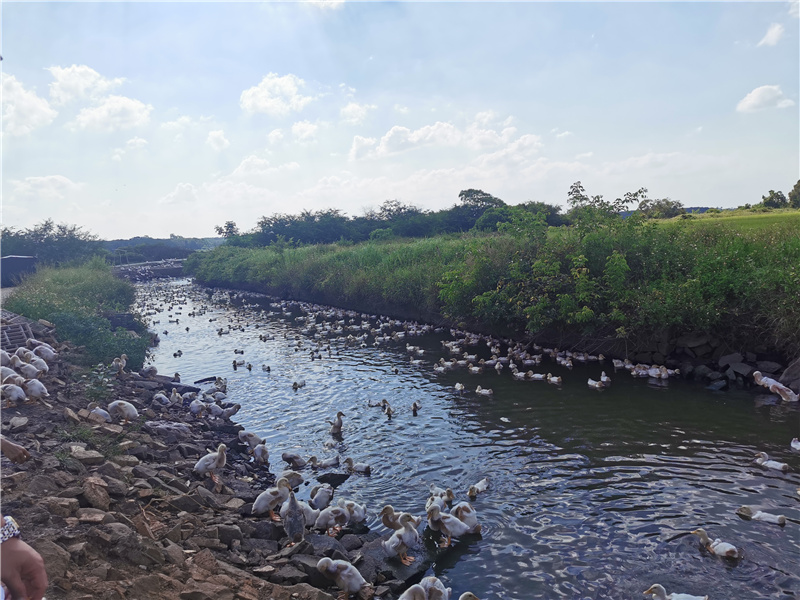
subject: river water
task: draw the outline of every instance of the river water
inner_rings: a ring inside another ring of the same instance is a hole
[[[264,297],[206,290],[183,280],[138,285],[140,304],[162,341],[151,357],[160,373],[180,372],[183,383],[214,375],[228,377],[228,398],[243,405],[235,420],[267,439],[273,473],[285,468],[279,456],[287,450],[323,458],[338,453],[372,465],[371,477],[353,476],[337,489],[337,495],[367,503],[370,527],[385,532],[376,515],[385,504],[423,515],[430,482],[453,489],[458,500],[466,500],[466,488],[487,476],[491,487],[473,502],[483,528],[482,535],[466,537],[438,556],[432,571],[458,594],[470,590],[482,599],[585,598],[640,598],[652,583],[661,583],[668,591],[710,595],[711,599],[800,598],[800,453],[792,452],[789,441],[800,434],[800,409],[748,391],[713,393],[696,384],[673,378],[662,388],[605,364],[589,363],[568,370],[547,359],[533,371],[563,376],[563,385],[514,380],[507,370],[473,375],[461,368],[437,375],[433,363],[450,354],[441,342],[454,339],[448,330],[374,344],[374,335],[359,341],[364,328],[319,334],[323,323],[344,319],[348,327],[362,324],[362,317],[314,317],[318,327],[311,329],[300,306],[274,303]],[[743,550],[743,559],[733,562],[709,555],[690,532],[699,527]],[[739,519],[734,510],[743,505],[788,517],[786,527]],[[792,466],[790,473],[764,470],[752,461],[757,450]],[[331,449],[328,420],[344,411],[343,442]],[[590,390],[585,381],[604,370],[613,378],[610,389]],[[367,403],[387,399],[396,413],[392,419]],[[413,365],[405,344],[419,346],[426,352]],[[489,348],[483,343],[464,349],[489,359]],[[252,370],[231,367],[235,358],[251,363]],[[494,390],[491,398],[475,394],[478,385]],[[322,358],[310,358],[319,341],[323,343]],[[423,406],[415,418],[410,408],[414,400]],[[458,381],[468,388],[462,395],[453,388]],[[294,391],[291,383],[302,380],[306,386]]]

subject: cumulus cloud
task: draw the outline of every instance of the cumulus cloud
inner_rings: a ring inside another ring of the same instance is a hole
[[[343,121],[352,124],[359,124],[364,121],[369,111],[377,108],[377,105],[359,104],[355,102],[351,102],[340,110],[340,115]]]
[[[739,112],[754,112],[766,109],[775,108],[786,108],[794,106],[795,102],[785,96],[778,85],[765,85],[756,88],[745,96],[738,104],[736,110]]]
[[[230,175],[227,179],[236,179],[265,183],[267,179],[274,175],[281,173],[299,170],[300,166],[297,162],[286,163],[273,167],[268,159],[258,157],[254,155],[250,155],[243,160]]]
[[[2,100],[3,132],[11,136],[20,136],[25,135],[40,127],[50,124],[58,114],[49,104],[47,100],[38,96],[34,91],[26,90],[22,84],[14,76],[2,73]]]
[[[50,67],[49,70],[55,81],[50,84],[50,98],[54,104],[62,105],[74,99],[85,98],[97,99],[124,82],[124,78],[107,79],[103,77],[95,70],[85,65],[73,65],[69,67]]]
[[[532,134],[525,134],[494,152],[481,155],[476,161],[476,164],[482,167],[489,167],[501,163],[505,165],[521,165],[530,159],[533,155],[537,154],[543,145],[540,136]]]
[[[71,124],[72,128],[106,131],[112,131],[140,126],[148,123],[153,106],[145,104],[138,100],[126,97],[113,95],[101,99],[95,106],[82,109]]]
[[[300,89],[306,84],[303,80],[292,74],[279,76],[275,73],[269,73],[258,85],[243,91],[240,97],[240,106],[248,114],[263,113],[273,116],[283,116],[293,112],[298,112],[314,99],[309,96],[301,96]]]
[[[28,177],[23,180],[12,180],[12,197],[19,201],[50,202],[64,200],[83,187],[83,183],[77,183],[62,175]]]
[[[112,153],[112,160],[121,161],[122,158],[128,151],[140,149],[148,144],[147,140],[144,139],[137,136],[128,140],[124,147],[114,149]]]
[[[766,33],[757,46],[776,46],[783,35],[784,31],[783,25],[776,23],[772,23],[769,27]]]
[[[292,133],[298,141],[313,141],[315,135],[318,129],[318,126],[306,120],[304,120],[293,124],[291,129]]]
[[[209,132],[206,140],[206,144],[218,152],[230,146],[230,142],[226,139],[223,130],[214,130]]]
[[[275,144],[281,141],[285,137],[281,129],[275,129],[268,134],[267,139],[270,144]]]
[[[357,135],[354,137],[352,145],[348,156],[351,161],[360,159],[368,155],[370,150],[374,147],[377,142],[377,139],[364,137]]]
[[[395,104],[393,108],[394,108],[394,110],[402,114],[407,114],[409,113],[409,109],[408,107],[397,104]]]
[[[163,204],[181,205],[194,204],[198,202],[198,191],[195,186],[189,183],[179,183],[174,191],[173,191],[161,198],[159,202]]]

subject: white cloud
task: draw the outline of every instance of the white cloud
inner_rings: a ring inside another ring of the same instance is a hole
[[[794,106],[795,102],[785,96],[778,85],[766,85],[756,88],[745,96],[738,104],[736,110],[739,112],[754,112],[771,108],[786,108]]]
[[[593,153],[594,152],[590,151],[589,152],[581,153],[575,156],[575,160],[579,160],[593,157]]]
[[[341,118],[346,122],[352,124],[359,124],[364,121],[369,111],[377,108],[377,105],[359,104],[355,102],[352,102],[341,109],[340,114]]]
[[[140,126],[148,123],[150,114],[153,109],[153,105],[146,105],[138,100],[121,96],[112,95],[104,98],[95,106],[82,109],[71,124],[72,128],[88,129],[106,131],[112,131]]]
[[[783,25],[776,23],[772,23],[769,27],[765,35],[757,45],[758,46],[776,46],[783,35],[784,31]]]
[[[408,107],[397,104],[395,104],[393,108],[394,108],[394,110],[402,114],[407,114],[409,113],[409,109]]]
[[[51,202],[62,201],[82,188],[83,184],[74,182],[62,175],[28,177],[23,180],[11,180],[12,196],[18,201],[31,202]]]
[[[122,157],[130,150],[136,150],[142,148],[148,144],[147,140],[144,139],[137,136],[128,140],[127,141],[124,147],[115,149],[112,153],[112,160],[121,161]]]
[[[348,156],[351,161],[360,159],[368,155],[370,150],[374,147],[377,142],[377,139],[364,137],[357,135],[354,137],[352,145]]]
[[[198,191],[196,187],[189,183],[179,183],[174,191],[161,198],[160,203],[165,204],[196,204],[198,200]]]
[[[230,142],[226,139],[223,130],[214,130],[209,132],[206,140],[206,144],[218,152],[230,146]]]
[[[193,119],[189,116],[183,115],[174,120],[161,123],[160,127],[167,130],[176,130],[180,131],[184,130],[189,127],[194,123]]]
[[[530,159],[533,155],[537,154],[543,145],[540,136],[532,134],[524,134],[504,147],[497,151],[484,154],[476,159],[475,164],[481,167],[490,167],[501,163],[505,165],[513,165],[518,166],[523,164]]]
[[[258,85],[243,91],[240,97],[240,106],[248,114],[263,113],[275,116],[281,116],[302,110],[314,98],[307,96],[302,96],[298,91],[306,84],[303,80],[292,74],[279,76],[275,73],[269,73]]]
[[[269,143],[273,145],[284,139],[284,135],[281,129],[275,129],[269,133],[267,137]]]
[[[33,91],[27,90],[14,76],[2,73],[2,104],[3,132],[11,136],[18,136],[25,135],[38,128],[50,124],[58,114],[49,104],[46,99],[40,97]]]
[[[250,155],[243,160],[230,175],[227,179],[235,179],[266,183],[265,180],[276,174],[298,170],[301,166],[296,162],[285,163],[277,166],[272,166],[268,159],[258,157],[254,155]]]
[[[73,65],[69,67],[52,67],[48,69],[55,79],[50,85],[50,98],[56,105],[62,105],[74,99],[83,98],[90,98],[97,99],[124,82],[125,78],[106,79],[93,69],[85,65]]]
[[[568,131],[562,131],[564,132],[557,133],[556,136],[558,138],[564,138],[573,135],[572,132]]]
[[[315,135],[318,129],[318,126],[306,120],[304,120],[293,124],[291,129],[293,134],[298,141],[313,141]]]
[[[345,0],[309,0],[309,4],[316,6],[323,9],[336,9],[340,8],[345,5]]]

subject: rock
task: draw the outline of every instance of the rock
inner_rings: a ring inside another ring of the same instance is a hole
[[[111,515],[101,510],[94,508],[80,508],[77,512],[77,517],[79,522],[92,524],[113,523],[115,519]]]
[[[235,525],[220,525],[216,528],[218,529],[219,540],[230,547],[234,540],[243,540],[243,535],[241,529]]]
[[[693,348],[694,353],[699,357],[703,357],[708,355],[712,352],[713,348],[708,344],[704,344]]]
[[[317,479],[320,483],[327,483],[334,488],[340,485],[350,477],[350,473],[325,473],[318,476]]]
[[[185,563],[185,555],[182,548],[178,545],[169,540],[164,540],[163,544],[164,546],[163,552],[166,560],[169,563],[181,566]]]
[[[689,348],[693,348],[705,345],[709,343],[711,339],[707,334],[688,334],[678,338],[676,342],[676,346]]]
[[[776,362],[770,361],[757,361],[757,369],[763,373],[778,373],[783,369],[783,365]]]
[[[215,574],[219,572],[219,567],[218,562],[209,549],[205,549],[195,555],[191,561],[193,565],[210,573]]]
[[[720,379],[713,382],[705,388],[708,390],[715,391],[722,391],[728,387],[728,382],[724,379]]]
[[[715,381],[722,378],[723,374],[717,371],[712,371],[706,375],[706,378],[711,381]]]
[[[703,378],[707,378],[710,373],[712,373],[712,369],[705,365],[700,365],[694,368],[694,373],[695,379]]]
[[[739,353],[734,353],[721,356],[718,360],[718,367],[724,367],[733,363],[741,363],[743,360],[743,356]]]
[[[100,464],[106,460],[103,455],[96,451],[92,450],[86,450],[77,446],[70,446],[70,456],[84,465],[95,465]]]
[[[80,507],[77,498],[44,497],[38,503],[45,508],[49,512],[54,515],[62,517],[69,517],[74,515]]]
[[[76,425],[80,424],[81,420],[75,412],[68,407],[65,407],[63,413],[64,418],[69,424]]]
[[[132,467],[138,465],[140,461],[136,457],[127,455],[121,455],[112,458],[111,460],[118,465],[122,467]]]
[[[196,495],[191,495],[186,494],[178,496],[172,496],[168,497],[168,504],[179,511],[194,512],[198,512],[204,510],[204,506],[198,500]]]
[[[234,595],[233,591],[224,586],[207,581],[200,582],[190,579],[184,589],[180,594],[180,600],[234,600]]]
[[[17,416],[10,419],[9,425],[11,433],[16,433],[21,432],[27,429],[29,420],[27,417]]]
[[[335,596],[304,583],[300,583],[292,586],[273,586],[268,597],[272,600],[334,600]]]
[[[51,580],[62,577],[66,574],[70,561],[70,555],[68,551],[48,539],[45,538],[29,542],[29,545],[40,554],[43,559],[48,578]]]
[[[729,364],[729,368],[737,374],[747,377],[754,371],[753,367],[743,362],[734,362]]]
[[[798,358],[789,365],[783,373],[779,379],[779,382],[785,385],[789,386],[792,382],[800,380],[800,358]]]
[[[26,491],[33,496],[46,496],[58,490],[58,486],[53,478],[42,475],[37,475],[28,482]]]
[[[104,511],[108,511],[111,501],[108,492],[106,491],[107,485],[105,481],[98,477],[89,477],[84,480],[82,488],[83,492],[83,496],[91,507]]]
[[[94,470],[94,474],[102,476],[112,477],[116,479],[121,479],[122,473],[120,467],[116,464],[112,462],[105,462]]]

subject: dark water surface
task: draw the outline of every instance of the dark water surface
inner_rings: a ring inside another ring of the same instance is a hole
[[[346,336],[360,337],[366,330],[321,333],[323,317],[312,331],[299,307],[280,308],[261,298],[209,291],[181,280],[139,285],[140,302],[162,339],[152,358],[160,373],[180,372],[185,383],[216,374],[228,378],[228,400],[243,404],[235,420],[267,439],[273,473],[284,469],[280,454],[291,449],[306,457],[349,456],[373,466],[371,477],[351,477],[336,493],[367,504],[370,527],[385,531],[376,515],[387,502],[397,509],[423,514],[430,482],[454,489],[458,500],[466,500],[467,487],[488,475],[491,488],[473,502],[483,527],[483,535],[467,537],[439,556],[432,571],[458,594],[469,590],[484,599],[579,598],[643,598],[642,592],[657,581],[669,591],[709,595],[711,599],[800,598],[800,454],[792,452],[788,442],[800,433],[798,406],[779,405],[749,392],[712,393],[697,385],[671,378],[667,387],[655,387],[605,363],[563,368],[546,358],[534,371],[564,376],[561,388],[538,381],[515,381],[507,371],[471,375],[463,368],[436,375],[432,364],[449,354],[440,341],[453,339],[448,330],[374,345],[374,336],[347,343]],[[688,532],[698,527],[742,549],[744,558],[734,563],[710,556]],[[734,511],[743,504],[790,519],[785,527],[741,520]],[[339,409],[344,413],[343,444],[327,449],[329,421]],[[752,462],[757,450],[792,466],[790,474],[764,470]],[[599,392],[586,387],[588,377],[598,379],[603,368],[612,378],[612,388]],[[391,420],[367,404],[386,398],[397,413]],[[411,364],[406,343],[424,347],[423,365]],[[332,348],[331,356],[310,360],[318,339]],[[464,349],[489,359],[489,348],[483,343]],[[252,371],[231,368],[236,357],[254,365]],[[474,394],[477,385],[494,390],[492,398]],[[409,408],[415,399],[423,406],[416,418]],[[462,396],[453,389],[461,381],[468,389]],[[307,385],[295,392],[291,383],[303,379]],[[348,324],[361,324],[361,316],[345,318]]]

